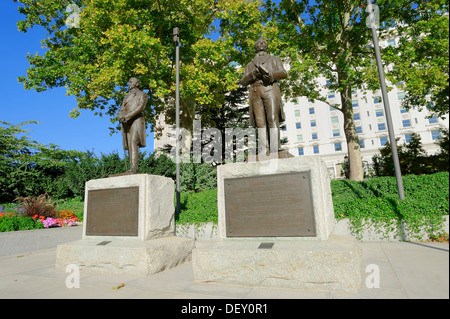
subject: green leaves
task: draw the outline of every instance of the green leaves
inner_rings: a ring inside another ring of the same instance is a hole
[[[443,172],[430,175],[408,175],[403,177],[405,196],[404,201],[398,198],[396,181],[394,177],[384,177],[372,178],[366,181],[360,182],[345,180],[332,180],[331,182],[334,210],[336,219],[349,218],[357,233],[364,221],[370,220],[375,223],[390,224],[405,221],[410,229],[415,229],[426,226],[430,233],[442,225],[443,216],[449,214],[449,172]]]
[[[181,31],[181,97],[183,112],[198,112],[195,106],[215,110],[223,104],[225,93],[237,89],[239,76],[230,62],[240,63],[248,50],[254,51],[251,43],[261,31],[261,16],[258,9],[261,3],[257,0],[198,0],[194,1],[182,0],[90,0],[64,1],[44,0],[39,2],[28,0],[15,0],[22,4],[19,11],[25,15],[25,20],[18,23],[19,30],[25,32],[34,25],[45,26],[49,36],[42,42],[47,51],[42,55],[31,55],[27,57],[30,64],[27,75],[19,78],[26,88],[41,91],[55,87],[66,86],[68,95],[76,96],[78,107],[70,115],[75,118],[81,110],[90,109],[99,114],[106,113],[115,121],[115,115],[124,97],[128,80],[133,76],[139,78],[143,89],[148,90],[149,100],[145,113],[148,123],[155,124],[160,112],[167,112],[173,108],[175,91],[175,45],[172,38],[172,28],[179,27]],[[81,8],[79,28],[67,28],[64,22],[69,14],[64,8],[73,3]],[[225,26],[220,38],[214,41],[207,37],[216,31],[215,19]],[[191,127],[194,113],[184,118],[183,127]]]
[[[197,224],[211,222],[217,224],[218,220],[217,199],[217,189],[212,189],[210,190],[206,190],[199,193],[189,192],[182,192],[180,198],[180,204],[181,212],[179,216],[176,216],[177,222],[179,224],[184,224],[188,223],[193,224]]]

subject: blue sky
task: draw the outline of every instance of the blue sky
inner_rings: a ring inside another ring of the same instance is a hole
[[[40,41],[47,36],[43,29],[35,27],[26,33],[18,32],[16,24],[18,20],[23,20],[23,16],[17,11],[18,5],[11,0],[1,0],[0,11],[0,27],[2,47],[0,51],[0,120],[14,124],[18,124],[27,121],[37,121],[42,123],[23,126],[23,128],[30,129],[29,133],[32,139],[45,145],[52,143],[65,150],[94,151],[97,155],[115,152],[122,154],[122,139],[119,132],[111,136],[108,128],[111,124],[108,117],[94,116],[94,112],[87,110],[82,110],[80,116],[75,119],[70,118],[69,113],[76,105],[75,97],[65,95],[65,88],[52,89],[45,92],[38,93],[32,90],[25,90],[22,83],[17,82],[18,76],[25,76],[29,64],[26,58],[27,53],[43,52]],[[153,152],[153,134],[148,129],[147,147],[140,150],[144,151]]]

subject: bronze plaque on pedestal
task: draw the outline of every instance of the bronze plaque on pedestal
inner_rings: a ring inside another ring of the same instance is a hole
[[[316,236],[314,213],[312,198],[310,172],[299,172],[224,179],[225,210],[226,222],[226,237],[305,237]]]
[[[116,188],[96,190],[89,190],[88,193],[86,235],[99,236],[138,236],[139,195],[139,187],[128,187],[124,188]]]

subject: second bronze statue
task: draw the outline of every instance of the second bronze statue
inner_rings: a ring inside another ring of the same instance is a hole
[[[280,90],[278,86],[277,81],[286,77],[287,75],[282,62],[280,58],[271,56],[266,53],[268,46],[264,38],[260,38],[255,42],[256,57],[245,67],[245,72],[240,82],[244,86],[250,85],[250,105],[249,109],[250,117],[250,124],[258,129],[259,150],[272,154],[277,153],[280,149],[280,134],[279,129],[280,121],[284,121],[284,114]]]
[[[145,120],[143,113],[148,100],[148,95],[139,89],[140,83],[138,79],[134,78],[130,78],[129,83],[129,93],[124,99],[118,114],[118,119],[122,126],[123,148],[129,152],[129,168],[126,173],[137,174],[139,157],[139,148],[146,146],[146,127]]]

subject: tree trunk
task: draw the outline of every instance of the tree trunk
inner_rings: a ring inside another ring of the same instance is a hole
[[[341,98],[342,110],[344,117],[344,132],[346,137],[348,152],[349,166],[349,179],[356,181],[362,181],[364,177],[360,149],[360,144],[358,136],[356,130],[353,116],[353,112],[351,94],[351,85],[345,84],[340,87],[344,87],[344,89],[341,93]]]

